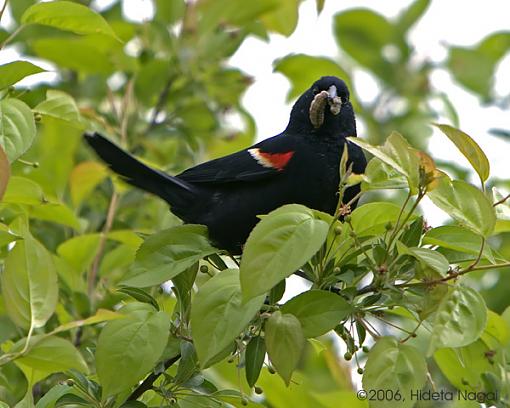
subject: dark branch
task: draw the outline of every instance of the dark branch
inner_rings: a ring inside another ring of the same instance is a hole
[[[135,401],[147,391],[151,389],[154,383],[164,371],[165,371],[180,359],[181,355],[179,354],[172,358],[165,361],[164,366],[164,370],[159,373],[152,373],[135,389],[127,399],[127,401]]]

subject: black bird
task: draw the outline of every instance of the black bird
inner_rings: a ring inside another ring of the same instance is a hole
[[[104,162],[130,184],[160,197],[170,205],[171,211],[186,223],[202,224],[208,227],[210,240],[218,247],[238,255],[249,234],[258,221],[257,215],[265,214],[283,205],[293,203],[302,204],[311,208],[333,214],[337,205],[339,180],[339,167],[344,147],[348,145],[348,156],[354,173],[364,173],[366,160],[361,149],[345,139],[349,136],[356,136],[355,117],[346,84],[336,77],[328,76],[319,79],[297,100],[292,109],[288,125],[283,132],[241,151],[197,165],[175,176],[148,167],[97,133],[85,135],[86,140]],[[348,188],[343,200],[348,203],[359,191],[359,185]]]

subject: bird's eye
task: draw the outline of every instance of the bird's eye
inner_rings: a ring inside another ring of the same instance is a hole
[[[317,95],[319,93],[319,89],[316,87],[315,86],[312,90],[314,95]]]

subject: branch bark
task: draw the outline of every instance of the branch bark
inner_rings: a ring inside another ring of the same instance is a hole
[[[147,391],[151,389],[155,381],[159,378],[161,374],[174,364],[180,359],[181,355],[179,354],[172,358],[165,361],[164,366],[164,370],[160,373],[153,373],[148,376],[131,394],[127,399],[127,401],[135,401]]]

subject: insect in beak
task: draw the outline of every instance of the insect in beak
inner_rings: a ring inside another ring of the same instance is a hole
[[[333,115],[338,115],[341,109],[342,102],[340,97],[337,94],[337,89],[335,85],[329,87],[328,91],[322,91],[315,96],[310,106],[309,113],[309,117],[312,124],[315,128],[319,128],[323,124],[326,105],[329,105],[330,111]]]
[[[328,92],[328,103],[330,107],[330,110],[333,115],[338,115],[341,109],[342,104],[342,100],[341,99],[338,95],[337,93],[337,89],[335,85],[333,85],[329,87]]]

